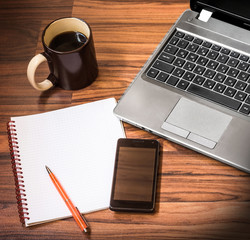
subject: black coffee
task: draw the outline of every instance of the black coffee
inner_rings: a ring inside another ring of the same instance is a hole
[[[78,32],[70,31],[69,32],[65,32],[58,35],[54,37],[49,45],[50,48],[57,51],[64,52],[71,51],[76,49],[82,46],[86,43],[87,39],[87,37],[83,34]]]

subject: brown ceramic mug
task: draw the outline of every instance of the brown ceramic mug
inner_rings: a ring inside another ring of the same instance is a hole
[[[95,80],[98,74],[98,68],[91,29],[87,23],[79,18],[64,18],[58,19],[50,23],[44,30],[42,36],[42,41],[44,52],[33,57],[29,63],[27,70],[27,76],[29,81],[34,88],[41,91],[45,91],[54,86],[58,86],[67,90],[77,90],[88,86]],[[50,71],[48,78],[38,84],[35,80],[35,73],[38,66],[47,60]]]

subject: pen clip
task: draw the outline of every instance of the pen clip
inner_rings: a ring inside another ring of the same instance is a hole
[[[81,213],[77,207],[75,207],[80,216],[84,222],[86,226],[87,227],[83,229],[85,230],[83,231],[88,232],[89,226],[85,218]]]

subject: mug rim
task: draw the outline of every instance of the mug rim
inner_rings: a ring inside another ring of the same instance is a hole
[[[42,35],[42,43],[45,47],[51,51],[56,53],[59,54],[68,54],[72,53],[77,52],[81,49],[88,45],[92,36],[92,31],[88,23],[82,19],[75,17],[63,17],[56,19],[50,22],[44,29]],[[64,51],[58,51],[51,48],[46,44],[44,39],[45,35],[46,32],[51,25],[57,21],[63,20],[64,19],[76,19],[80,21],[81,21],[86,24],[89,30],[89,37],[85,37],[87,38],[87,41],[81,46],[73,50],[62,52]]]

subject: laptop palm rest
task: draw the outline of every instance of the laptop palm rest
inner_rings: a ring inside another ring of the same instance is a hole
[[[209,148],[213,149],[228,126],[232,118],[231,116],[230,116],[208,107],[192,101],[185,98],[181,98],[175,106],[170,114],[164,122],[161,128],[197,143]]]

